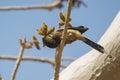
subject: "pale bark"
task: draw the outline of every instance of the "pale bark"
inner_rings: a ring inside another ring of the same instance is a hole
[[[99,42],[99,44],[103,46],[105,49],[107,53],[103,54],[95,50],[92,50],[86,54],[79,58],[71,64],[65,69],[60,73],[60,75],[59,80],[120,80],[120,10],[118,14],[116,17],[113,21],[109,28],[108,29],[102,37]],[[107,54],[113,55],[112,56],[112,58],[109,58]]]

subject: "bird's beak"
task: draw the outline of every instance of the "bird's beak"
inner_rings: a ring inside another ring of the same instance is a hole
[[[43,41],[43,44],[42,42],[44,48],[46,45]]]

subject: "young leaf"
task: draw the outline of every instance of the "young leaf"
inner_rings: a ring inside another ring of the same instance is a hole
[[[44,22],[42,25],[42,31],[44,34],[45,36],[47,33],[48,28],[47,30],[48,27],[47,24]]]
[[[60,19],[64,22],[65,22],[65,17],[61,11],[59,14]]]
[[[56,28],[53,27],[51,28],[47,31],[47,35],[52,34],[50,33],[54,32],[54,29]]]
[[[43,29],[37,29],[38,34],[40,35],[44,35],[44,34],[42,30]]]

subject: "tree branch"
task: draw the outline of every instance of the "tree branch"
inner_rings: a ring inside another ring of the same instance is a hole
[[[64,46],[66,38],[67,31],[67,27],[70,14],[72,6],[72,1],[74,0],[68,0],[68,6],[67,15],[65,20],[65,24],[64,27],[65,25],[64,29],[62,38],[63,38],[61,41],[60,47],[58,47],[56,48],[55,61],[55,69],[54,76],[54,80],[59,80],[59,74],[61,62],[62,51],[63,51]]]
[[[50,4],[38,5],[24,6],[12,6],[4,7],[0,7],[0,11],[4,11],[13,10],[24,10],[37,9],[42,9],[53,10],[51,9],[55,8],[60,5],[62,1],[60,0],[56,0],[56,1]]]
[[[65,61],[73,61],[77,59],[75,58],[69,57],[65,57],[60,60]]]
[[[0,74],[0,80],[3,80],[2,76]]]
[[[19,55],[16,62],[13,72],[11,78],[11,80],[15,80],[16,74],[21,61],[21,59],[23,55],[25,47],[25,45],[23,45],[22,45],[20,50]],[[23,41],[24,43],[25,44],[26,42],[25,37]]]
[[[54,60],[50,59],[41,58],[33,57],[24,56],[24,58],[23,56],[21,60],[24,61],[36,61],[46,63],[52,64],[54,67],[55,63]],[[0,59],[3,60],[17,60],[17,57],[15,56],[0,56]],[[64,61],[73,61],[75,59],[73,58],[63,58]],[[68,67],[62,64],[61,65],[62,68],[65,68]]]

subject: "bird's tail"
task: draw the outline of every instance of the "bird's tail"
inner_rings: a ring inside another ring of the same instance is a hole
[[[92,47],[102,53],[106,52],[105,51],[104,48],[100,45],[96,43],[85,37],[84,36],[85,40],[82,42],[84,42]]]

